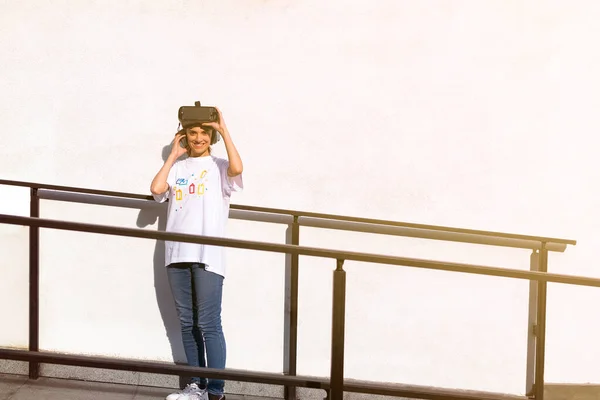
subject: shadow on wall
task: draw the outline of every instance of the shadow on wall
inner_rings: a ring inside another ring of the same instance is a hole
[[[154,266],[154,285],[157,302],[166,333],[171,349],[173,359],[176,364],[185,364],[187,360],[184,351],[182,342],[180,326],[166,272],[165,259],[164,241],[156,241],[153,260]],[[136,223],[139,228],[143,228],[155,224],[158,220],[158,231],[166,231],[167,212],[167,208],[165,204],[153,204],[140,210]],[[164,163],[170,153],[171,145],[169,144],[162,149],[162,158]]]

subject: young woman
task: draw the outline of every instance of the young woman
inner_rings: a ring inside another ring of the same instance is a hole
[[[243,190],[242,172],[243,168],[241,159],[225,124],[221,111],[217,109],[219,121],[183,127],[174,138],[170,155],[151,183],[151,191],[156,201],[163,202],[169,198],[166,231],[209,236],[225,236],[225,228],[228,217],[231,192]],[[168,277],[181,326],[183,344],[188,364],[192,366],[215,368],[224,368],[226,359],[226,345],[221,323],[221,308],[223,281],[226,274],[222,247],[165,241],[165,262]],[[194,377],[184,390],[168,395],[167,400],[198,400],[203,399],[224,400],[224,381]],[[228,160],[211,156],[211,145],[216,143],[218,133],[222,138],[227,152]]]

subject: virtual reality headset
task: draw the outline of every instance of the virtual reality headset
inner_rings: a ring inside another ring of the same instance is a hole
[[[187,128],[196,126],[200,126],[204,123],[211,122],[218,122],[218,112],[215,107],[205,106],[201,106],[200,101],[196,101],[194,106],[181,106],[178,111],[178,120],[183,128]],[[211,141],[211,145],[216,143],[221,136],[215,131],[212,136]]]

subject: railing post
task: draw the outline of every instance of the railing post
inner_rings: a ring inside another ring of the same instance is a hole
[[[299,256],[296,254],[286,254],[285,282],[284,330],[284,363],[283,370],[285,375],[295,376],[297,372],[297,338],[298,304]],[[286,244],[299,245],[299,228],[298,217],[294,216],[293,222],[288,228],[286,232]],[[296,400],[296,386],[284,386],[284,396],[286,400]]]
[[[30,226],[29,229],[29,351],[39,351],[39,227]],[[39,198],[37,194],[37,188],[30,188],[30,217],[39,218]],[[29,362],[29,379],[38,379],[39,375],[39,363],[35,362]]]
[[[527,396],[534,396],[535,365],[537,322],[537,296],[538,282],[530,279],[529,284],[529,300],[527,332],[527,353],[526,376],[526,388],[525,392]],[[538,250],[534,250],[530,257],[530,271],[539,271],[539,254]]]
[[[333,274],[333,295],[332,318],[332,336],[331,359],[330,386],[330,391],[328,400],[343,400],[344,370],[345,319],[346,278],[346,273],[343,269],[344,260],[338,259],[336,268]]]
[[[546,310],[547,296],[547,281],[538,281],[537,298],[536,348],[535,382],[534,387],[535,400],[543,400],[544,396],[544,375],[545,353]],[[548,272],[548,251],[546,247],[546,243],[542,243],[542,247],[540,253],[539,268],[540,272]]]

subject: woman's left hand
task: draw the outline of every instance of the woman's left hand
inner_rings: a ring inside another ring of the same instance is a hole
[[[216,108],[218,114],[217,121],[213,122],[207,122],[202,124],[203,127],[209,127],[217,131],[222,134],[227,130],[224,119],[222,113],[219,108],[215,107],[215,110]]]

